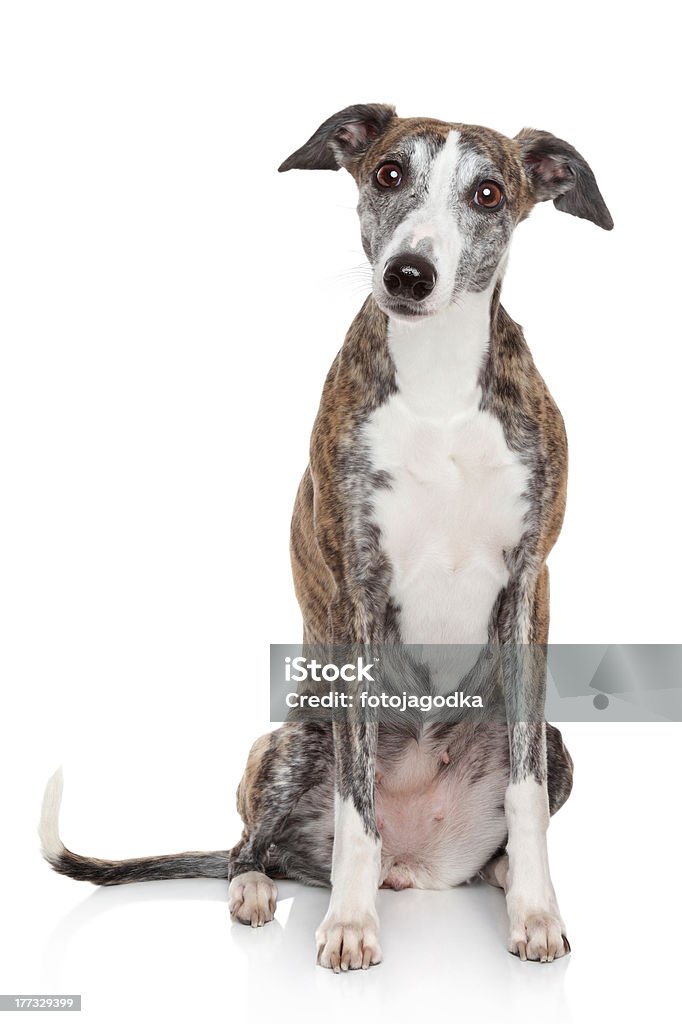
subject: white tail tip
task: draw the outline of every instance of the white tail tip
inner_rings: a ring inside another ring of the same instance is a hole
[[[51,863],[58,862],[64,850],[64,846],[59,835],[59,816],[63,787],[63,774],[61,767],[51,776],[47,783],[43,799],[39,829],[42,853],[46,860]]]

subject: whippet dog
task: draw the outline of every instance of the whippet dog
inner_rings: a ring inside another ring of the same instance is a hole
[[[525,129],[512,139],[485,128],[422,118],[399,118],[391,105],[353,105],[328,119],[278,170],[347,169],[357,182],[362,245],[373,270],[373,284],[327,376],[311,440],[310,461],[297,493],[291,532],[292,566],[307,644],[497,644],[513,651],[545,650],[549,622],[547,557],[563,524],[568,448],[562,418],[533,362],[521,330],[500,304],[501,285],[513,231],[539,201],[552,200],[557,209],[611,230],[613,223],[589,165],[572,146],[545,131]],[[544,723],[545,672],[543,657],[505,656],[498,684],[507,713],[504,725],[464,722],[385,728],[374,719],[291,720],[255,742],[236,796],[244,834],[233,850],[117,861],[84,858],[65,849],[58,835],[59,776],[47,785],[41,829],[44,855],[57,871],[104,886],[143,879],[207,876],[229,878],[230,910],[235,920],[258,927],[274,918],[277,877],[332,887],[329,909],[317,933],[318,963],[334,970],[364,968],[381,961],[376,896],[379,886],[445,889],[480,875],[505,890],[509,921],[508,949],[524,959],[548,962],[570,951],[550,874],[546,838],[549,819],[571,793],[572,763],[558,731]]]

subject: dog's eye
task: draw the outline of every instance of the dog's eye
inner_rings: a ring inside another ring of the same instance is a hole
[[[392,162],[388,162],[381,165],[377,170],[375,176],[377,184],[383,188],[389,189],[399,187],[402,181],[402,168],[396,163]]]
[[[504,194],[499,185],[492,181],[484,181],[480,183],[474,196],[474,202],[478,205],[490,210],[500,207],[504,199]]]

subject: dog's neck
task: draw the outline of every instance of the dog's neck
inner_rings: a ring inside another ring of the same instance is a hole
[[[477,405],[480,399],[480,371],[490,344],[491,332],[491,316],[497,303],[492,301],[495,286],[493,282],[486,291],[465,293],[443,312],[422,320],[408,321],[388,317],[387,341],[396,369],[396,383],[402,399],[416,415],[446,417],[457,415]]]

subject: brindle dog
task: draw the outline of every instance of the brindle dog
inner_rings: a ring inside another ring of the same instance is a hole
[[[391,727],[354,715],[328,722],[294,719],[255,742],[237,793],[244,834],[233,850],[116,862],[79,857],[64,848],[57,831],[60,779],[48,785],[42,824],[43,853],[58,871],[99,884],[202,875],[230,878],[230,910],[237,920],[256,926],[273,919],[277,892],[273,877],[333,886],[329,910],[317,933],[318,963],[336,970],[364,968],[381,960],[375,904],[378,886],[447,888],[479,874],[505,890],[510,924],[508,948],[523,959],[550,961],[570,950],[548,869],[546,833],[550,815],[564,803],[572,786],[572,763],[557,730],[544,724],[545,671],[543,656],[549,623],[547,557],[562,527],[568,454],[562,418],[533,362],[522,332],[500,305],[500,289],[513,229],[539,201],[552,199],[556,208],[610,230],[612,221],[588,164],[573,147],[546,132],[524,129],[513,140],[485,128],[427,119],[401,119],[388,105],[356,105],[331,116],[279,169],[348,169],[358,185],[362,243],[373,270],[373,286],[328,374],[312,436],[310,461],[296,497],[291,536],[292,561],[306,644],[498,645],[504,652],[498,681],[507,724],[464,721]]]

